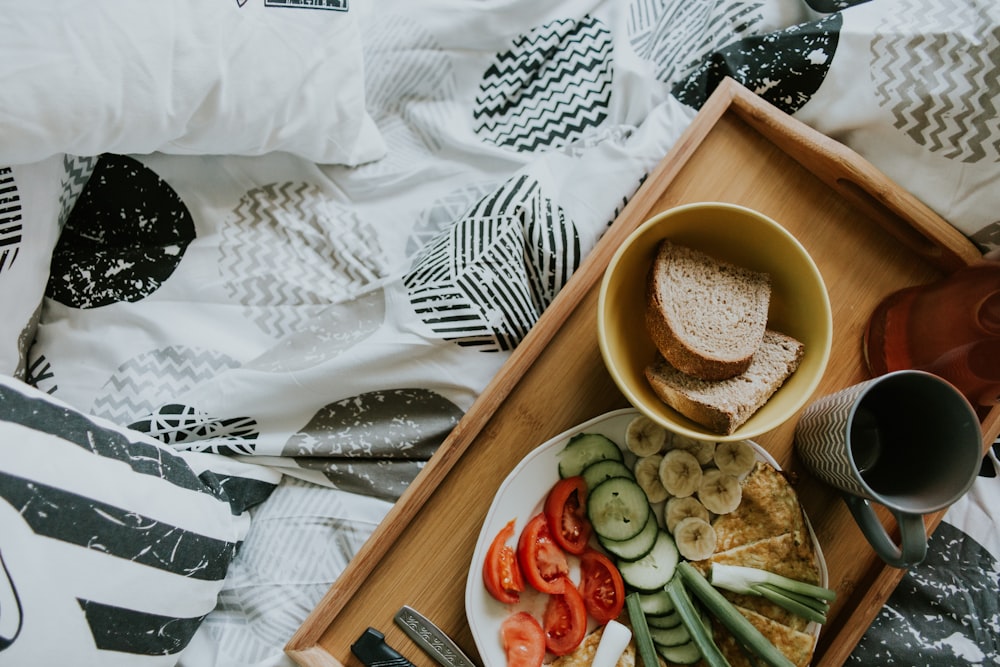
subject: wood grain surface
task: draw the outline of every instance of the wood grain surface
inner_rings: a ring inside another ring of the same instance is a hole
[[[467,653],[479,659],[465,617],[464,594],[468,569],[479,531],[497,488],[525,454],[552,437],[584,421],[627,404],[606,371],[597,345],[596,304],[602,274],[616,248],[642,221],[667,208],[695,201],[723,201],[748,206],[772,217],[792,232],[812,255],[827,284],[834,315],[834,343],[829,366],[815,396],[827,394],[868,377],[861,358],[861,337],[870,312],[885,295],[902,287],[927,282],[980,258],[980,253],[963,235],[849,149],[811,130],[727,79],[714,93],[676,145],[653,172],[545,313],[284,649],[302,667],[359,667],[349,647],[370,625],[385,633],[387,641],[419,667],[433,663],[393,622],[393,615],[404,603],[414,607],[447,631]],[[795,457],[792,438],[796,417],[756,440],[797,480],[795,486],[824,551],[832,586],[839,594],[820,637],[813,665],[832,667],[842,665],[904,573],[883,564],[872,552],[836,492],[812,478]],[[1000,431],[1000,407],[983,414],[984,451]],[[943,511],[925,521],[931,531],[943,517]],[[883,519],[893,531],[891,516],[884,512]]]

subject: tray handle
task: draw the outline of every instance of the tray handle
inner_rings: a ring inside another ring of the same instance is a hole
[[[720,86],[722,95],[731,96],[733,109],[748,124],[822,181],[856,206],[863,209],[889,233],[931,264],[949,272],[982,259],[981,253],[967,237],[911,194],[889,179],[858,153],[775,108],[731,78],[727,78]]]

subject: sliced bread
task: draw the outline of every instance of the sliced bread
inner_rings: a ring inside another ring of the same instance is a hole
[[[763,337],[767,321],[771,290],[770,275],[716,259],[700,251],[665,240],[661,243],[647,279],[646,327],[657,349],[672,366],[692,376],[706,380],[720,380],[733,377],[746,371]]]
[[[716,433],[729,435],[754,414],[799,366],[804,352],[803,344],[790,336],[767,329],[747,371],[735,377],[717,381],[707,381],[682,372],[661,358],[646,368],[645,375],[658,397],[679,412]]]

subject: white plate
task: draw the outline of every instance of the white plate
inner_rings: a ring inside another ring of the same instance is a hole
[[[559,434],[525,456],[502,483],[486,516],[474,551],[467,580],[465,597],[466,615],[474,641],[486,667],[507,667],[500,634],[501,623],[514,612],[523,609],[530,611],[540,620],[547,596],[528,589],[521,594],[521,601],[516,605],[504,605],[490,596],[483,583],[482,571],[485,555],[494,537],[511,519],[515,519],[515,536],[509,543],[515,546],[517,537],[530,519],[542,510],[545,495],[558,480],[558,454],[571,437],[584,432],[604,434],[622,447],[629,464],[636,458],[624,448],[626,426],[640,411],[629,408],[607,413]],[[808,525],[818,557],[822,584],[827,586],[828,576],[825,561],[812,528]],[[753,445],[759,458],[781,470],[774,458],[755,443],[748,441]],[[571,576],[576,582],[578,573],[576,557],[570,556]],[[809,631],[818,636],[819,625],[811,622]]]

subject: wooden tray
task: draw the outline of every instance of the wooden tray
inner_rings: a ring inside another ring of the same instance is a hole
[[[981,257],[976,248],[960,233],[854,153],[775,109],[730,79],[714,93],[662,163],[653,172],[515,352],[284,649],[302,667],[360,665],[348,649],[369,625],[383,631],[389,643],[419,666],[433,664],[393,623],[393,614],[405,603],[417,608],[448,632],[469,655],[479,658],[465,618],[464,591],[469,564],[481,525],[498,486],[523,456],[550,437],[609,410],[628,406],[604,368],[596,338],[596,301],[602,275],[615,249],[637,225],[663,209],[694,201],[727,201],[757,209],[783,224],[805,245],[825,278],[833,307],[835,339],[830,363],[817,397],[866,378],[859,342],[868,316],[881,297],[903,286],[927,282]],[[812,479],[793,454],[794,419],[756,440],[786,469],[798,475],[797,491],[819,537],[838,598],[820,637],[813,665],[841,666],[904,573],[884,565],[873,553],[838,496],[828,487]],[[984,452],[1000,430],[1000,407],[984,414]],[[934,529],[944,512],[928,518],[928,529]]]

